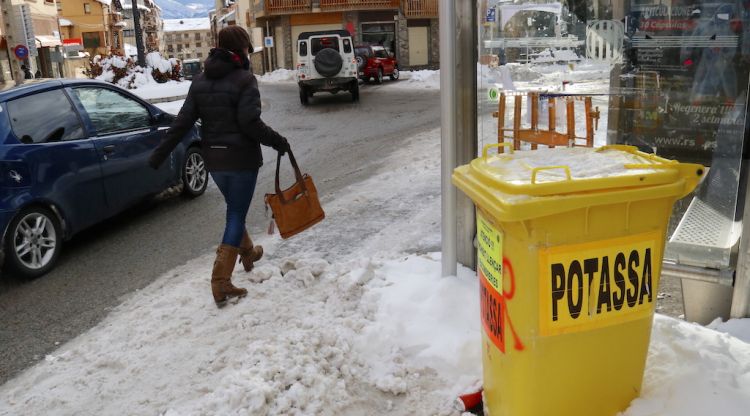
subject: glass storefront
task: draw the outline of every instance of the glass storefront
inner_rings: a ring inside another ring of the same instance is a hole
[[[517,130],[555,131],[568,139],[565,144],[586,145],[629,144],[646,152],[685,162],[697,162],[709,167],[708,174],[694,194],[677,204],[670,229],[666,258],[684,265],[724,270],[732,268],[739,240],[746,165],[742,163],[745,150],[748,79],[750,68],[750,0],[732,1],[641,0],[549,1],[525,1],[483,0],[478,3],[479,39],[478,100],[480,146],[502,140],[512,143]],[[519,141],[517,146],[522,149],[532,148],[532,143]]]

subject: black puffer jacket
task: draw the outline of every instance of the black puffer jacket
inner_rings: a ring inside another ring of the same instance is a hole
[[[243,68],[243,63],[239,56],[223,49],[214,49],[206,60],[204,72],[195,77],[190,88],[185,102],[162,142],[153,152],[149,162],[151,166],[160,166],[197,120],[201,120],[202,149],[207,171],[250,170],[258,169],[262,164],[261,144],[273,147],[277,150],[284,149],[286,145],[286,139],[269,127],[260,119],[261,111],[260,96],[255,76],[249,71]]]

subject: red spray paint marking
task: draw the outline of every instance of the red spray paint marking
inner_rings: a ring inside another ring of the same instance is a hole
[[[510,287],[509,291],[506,292],[504,288],[501,299],[502,305],[502,309],[504,316],[502,322],[504,328],[506,320],[514,339],[514,349],[520,351],[524,350],[524,346],[516,332],[513,326],[510,314],[508,311],[506,302],[512,299],[515,293],[515,277],[512,264],[506,257],[503,257],[503,268],[504,272],[507,271],[509,277]]]

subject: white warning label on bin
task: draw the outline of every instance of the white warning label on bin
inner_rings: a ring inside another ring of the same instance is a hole
[[[502,248],[503,242],[502,237],[502,233],[496,228],[478,211],[477,216],[478,261],[480,270],[496,292],[502,292],[503,263],[502,256]]]
[[[656,232],[615,239],[581,244],[560,246],[540,250],[540,333],[544,336],[578,332],[622,323],[646,317],[653,313],[662,257],[662,240]]]

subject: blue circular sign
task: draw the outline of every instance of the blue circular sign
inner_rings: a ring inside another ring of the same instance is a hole
[[[29,55],[29,49],[24,45],[17,45],[13,50],[15,55],[17,59],[22,60],[26,59]]]

